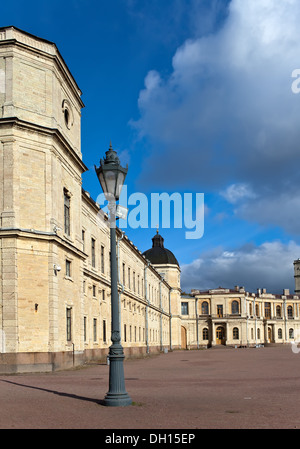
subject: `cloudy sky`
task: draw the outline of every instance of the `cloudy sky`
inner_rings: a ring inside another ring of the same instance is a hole
[[[280,293],[284,287],[294,290],[293,261],[300,256],[300,94],[297,79],[300,75],[300,41],[298,35],[300,19],[300,2],[296,0],[113,0],[16,1],[1,5],[1,26],[14,25],[33,34],[55,42],[83,92],[82,133],[83,160],[89,168],[83,179],[83,186],[96,200],[100,191],[93,167],[105,153],[111,140],[123,163],[128,163],[127,196],[142,193],[149,199],[153,193],[177,193],[204,194],[204,232],[202,238],[186,239],[186,228],[164,227],[162,221],[158,224],[166,246],[174,252],[181,266],[183,290],[241,286],[251,291],[261,288]],[[150,221],[151,206],[148,226],[137,228],[127,225],[126,233],[142,251],[150,248],[156,225]],[[135,208],[134,201],[129,207],[129,215]],[[194,218],[201,219],[193,209]]]

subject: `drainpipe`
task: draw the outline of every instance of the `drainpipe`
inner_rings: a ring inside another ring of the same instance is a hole
[[[145,290],[146,308],[145,324],[146,328],[146,349],[148,355],[150,351],[149,348],[148,329],[148,311],[149,305],[147,281],[147,268],[149,267],[150,263],[151,262],[147,261],[147,266],[145,266],[145,276],[144,274]]]
[[[160,279],[159,284],[159,288],[160,306],[160,350],[163,351],[163,342],[162,333],[163,335],[162,328],[162,303],[161,282],[162,282]]]
[[[257,346],[257,319],[256,312],[255,303],[255,299],[254,297],[253,305],[255,320],[255,346]]]
[[[248,336],[248,320],[249,318],[247,308],[247,304],[246,295],[244,298],[244,304],[246,319],[246,342],[247,346],[249,345]]]
[[[172,321],[171,304],[171,293],[173,289],[170,289],[169,292],[169,312],[170,316],[169,325],[169,330],[170,346],[170,351],[173,351],[172,342]]]
[[[286,299],[285,297],[283,301],[284,307],[284,315],[285,331],[285,344],[287,341],[287,321],[286,306]]]

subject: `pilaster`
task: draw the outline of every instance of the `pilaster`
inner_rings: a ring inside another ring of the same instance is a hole
[[[2,311],[1,316],[1,323],[3,340],[5,341],[5,345],[2,345],[2,352],[18,352],[18,306],[17,283],[17,259],[16,240],[13,238],[1,238],[1,272],[2,276],[1,293],[1,307]]]
[[[1,212],[1,228],[11,228],[15,226],[15,210],[14,203],[15,199],[14,176],[14,145],[15,139],[11,138],[1,138],[0,145],[1,158],[0,169],[0,181],[2,185],[1,200],[0,206]]]

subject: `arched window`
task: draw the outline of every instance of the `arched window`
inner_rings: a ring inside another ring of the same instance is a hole
[[[260,316],[259,310],[259,306],[257,303],[255,306],[255,313],[257,317]]]
[[[278,305],[276,307],[276,317],[279,318],[281,317],[281,307],[282,306]]]
[[[202,304],[202,313],[203,315],[207,315],[209,314],[208,307],[208,303],[207,301],[203,301]]]
[[[278,330],[278,338],[281,339],[282,339],[282,330],[280,327]]]
[[[208,340],[208,330],[209,329],[205,328],[203,330],[203,340]]]
[[[233,339],[239,339],[239,329],[236,327],[234,327],[233,330]]]
[[[250,302],[249,305],[249,315],[252,316],[253,315],[252,306],[252,302]]]
[[[295,329],[291,328],[289,330],[289,338],[292,339],[294,338],[294,330]]]
[[[238,314],[239,312],[239,305],[238,301],[234,300],[233,302],[232,300],[232,304],[231,306],[232,310],[232,314]]]
[[[293,310],[292,306],[288,306],[287,309],[288,318],[293,318]]]

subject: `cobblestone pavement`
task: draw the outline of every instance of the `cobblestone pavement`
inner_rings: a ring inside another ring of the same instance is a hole
[[[28,374],[0,376],[0,429],[294,429],[300,427],[300,355],[293,352],[290,345],[278,347],[252,348],[237,349],[231,348],[171,352],[142,359],[126,360],[124,365],[126,389],[133,401],[132,405],[125,407],[107,407],[102,404],[108,388],[109,367],[104,364],[96,364],[73,370],[44,374]]]

